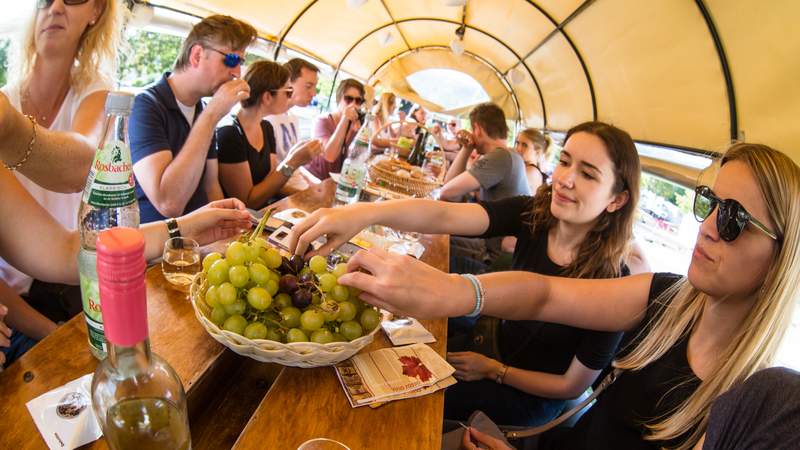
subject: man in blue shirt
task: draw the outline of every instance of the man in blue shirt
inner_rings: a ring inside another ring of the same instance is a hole
[[[210,202],[224,197],[218,179],[218,167],[214,133],[217,123],[240,101],[248,98],[250,89],[247,83],[240,79],[240,66],[244,59],[245,50],[257,37],[256,31],[252,26],[228,16],[214,15],[206,18],[194,26],[184,42],[172,73],[168,72],[156,83],[137,95],[129,122],[129,134],[141,221],[145,223],[186,214]],[[205,107],[200,99],[212,95],[212,99]]]

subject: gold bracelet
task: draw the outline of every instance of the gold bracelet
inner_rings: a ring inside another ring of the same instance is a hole
[[[504,384],[504,379],[508,370],[508,366],[506,364],[502,364],[500,371],[496,374],[495,381],[498,384]]]
[[[2,163],[6,169],[10,171],[14,171],[18,169],[27,162],[32,152],[36,139],[36,119],[31,115],[25,115],[31,121],[32,127],[32,136],[26,152],[23,157],[19,162],[12,166],[10,166],[4,162]]]

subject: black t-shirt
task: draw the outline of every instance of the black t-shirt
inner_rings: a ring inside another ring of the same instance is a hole
[[[680,340],[658,360],[638,371],[626,371],[600,395],[593,407],[570,429],[554,429],[542,435],[539,449],[621,449],[632,450],[671,447],[681,443],[685,436],[670,442],[647,441],[642,438],[646,432],[645,423],[652,423],[669,413],[696,390],[700,382],[691,370],[687,357],[688,335]],[[620,354],[632,350],[640,338],[646,334],[653,320],[662,314],[669,303],[653,302],[669,287],[680,280],[678,275],[657,273],[652,278],[647,311],[644,318],[638,327],[630,333],[632,345],[624,345]]]
[[[272,125],[266,120],[262,120],[260,124],[264,138],[264,144],[260,151],[254,148],[247,139],[238,118],[234,116],[229,124],[220,126],[217,130],[218,159],[220,163],[235,163],[248,162],[253,185],[260,183],[269,174],[271,167],[270,154],[275,153],[276,145],[275,137]]]
[[[610,363],[621,339],[622,333],[591,331],[564,325],[537,321],[514,321],[506,320],[501,323],[499,335],[499,347],[503,363],[522,369],[557,374],[565,374],[574,356],[586,367],[595,370],[601,370]],[[517,240],[512,263],[512,269],[556,276],[561,275],[563,268],[553,263],[547,255],[548,230],[537,229],[536,233],[531,233],[530,218],[534,199],[525,195],[492,202],[481,203],[489,217],[490,224],[483,237],[515,236]],[[623,274],[628,274],[627,267],[623,267]]]

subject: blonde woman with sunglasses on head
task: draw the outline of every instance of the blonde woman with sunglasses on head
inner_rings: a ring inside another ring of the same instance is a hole
[[[631,339],[618,355],[613,365],[623,373],[600,395],[592,408],[570,429],[553,429],[539,436],[536,449],[617,449],[694,448],[704,434],[711,403],[720,395],[771,363],[792,317],[792,310],[800,289],[800,168],[787,156],[765,145],[736,144],[725,154],[714,186],[698,186],[694,209],[701,224],[687,278],[666,274],[644,274],[618,279],[596,280],[548,277],[526,272],[501,272],[470,278],[445,274],[412,259],[375,250],[356,254],[349,263],[351,272],[339,278],[339,283],[364,290],[360,298],[399,314],[421,318],[452,317],[479,313],[514,320],[533,319],[604,331],[628,331]],[[477,441],[495,448],[505,448],[505,444],[471,432],[465,436],[464,446],[472,449]],[[513,379],[515,373],[509,369],[504,379]]]
[[[250,87],[249,97],[241,102],[241,109],[217,129],[217,141],[220,184],[226,196],[237,198],[253,209],[259,209],[279,193],[296,169],[310,161],[320,150],[320,144],[318,140],[300,142],[291,148],[282,163],[275,168],[276,141],[273,127],[264,117],[268,115],[282,114],[288,111],[293,90],[289,82],[289,71],[280,64],[270,61],[258,61],[249,66],[243,78]]]

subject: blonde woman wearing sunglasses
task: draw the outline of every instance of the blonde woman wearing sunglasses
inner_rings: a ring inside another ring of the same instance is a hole
[[[771,364],[792,316],[792,310],[800,289],[800,167],[782,153],[761,144],[736,144],[724,154],[715,184],[709,188],[699,187],[694,211],[702,221],[687,278],[666,274],[644,274],[618,279],[597,280],[548,277],[526,272],[501,272],[470,278],[440,272],[410,258],[376,251],[358,253],[349,263],[351,272],[339,278],[339,283],[364,290],[360,298],[399,314],[422,318],[453,317],[479,313],[512,320],[533,319],[604,331],[627,331],[629,338],[613,365],[623,371],[572,429],[552,429],[539,437],[536,448],[613,449],[698,448],[706,429],[708,412],[715,398]],[[507,448],[506,444],[469,431],[463,442],[467,449],[480,442],[492,448]],[[432,221],[428,232],[435,233],[436,224],[448,222],[444,219]],[[513,380],[516,372],[509,368],[504,380]],[[327,229],[329,240],[336,232]]]
[[[28,120],[23,119],[23,130],[30,131],[32,124],[41,130],[47,129],[67,135],[62,139],[84,141],[76,154],[67,154],[67,148],[56,157],[65,159],[63,175],[41,185],[17,171],[14,175],[35,200],[45,208],[55,220],[68,230],[75,229],[81,189],[88,174],[88,169],[102,124],[104,103],[115,73],[124,9],[117,0],[32,0],[32,12],[19,42],[18,58],[11,60],[11,82],[2,88],[10,105],[18,112],[28,116]],[[27,297],[30,303],[56,321],[65,320],[81,310],[79,289],[75,286],[52,285],[35,280],[19,271],[4,260],[0,259],[0,276],[10,287],[10,291]],[[78,154],[85,163],[79,168],[69,165],[70,157]],[[13,160],[8,163],[12,165],[20,160]]]

